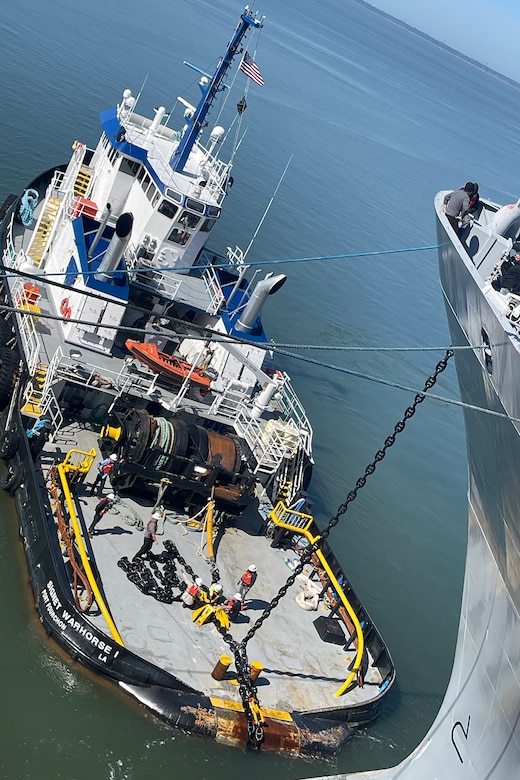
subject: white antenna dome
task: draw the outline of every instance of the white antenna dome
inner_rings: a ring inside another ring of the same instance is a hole
[[[219,126],[215,126],[211,132],[210,139],[213,143],[218,143],[223,137],[225,133],[225,131],[223,127]]]

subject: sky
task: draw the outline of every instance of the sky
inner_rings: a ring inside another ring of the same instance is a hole
[[[401,20],[436,39],[520,83],[520,0],[430,0],[366,0],[372,5]]]

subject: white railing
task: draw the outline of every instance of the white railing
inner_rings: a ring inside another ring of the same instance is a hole
[[[37,316],[40,310],[37,304],[31,303],[24,286],[23,278],[15,282],[13,289],[13,300],[15,305],[18,309],[18,322],[20,337],[22,343],[22,347],[29,375],[33,376],[40,358],[40,343],[36,332]],[[23,314],[23,310],[33,313]]]
[[[73,192],[77,177],[83,163],[86,151],[86,144],[79,142],[77,142],[72,156],[68,164],[66,171],[62,174],[61,189],[63,193]]]
[[[12,230],[14,218],[14,212],[12,213],[6,233],[6,243],[3,255],[3,264],[8,267],[13,268],[17,268],[17,255],[13,239]]]
[[[301,435],[292,422],[273,419],[266,425],[262,426],[257,419],[251,417],[249,410],[243,406],[239,410],[234,422],[238,434],[242,436],[251,450],[257,462],[254,473],[260,472],[271,474],[277,471],[284,458],[292,458],[298,450],[301,444]]]
[[[216,272],[213,268],[207,268],[205,271],[203,276],[210,301],[209,305],[206,309],[206,312],[212,315],[216,315],[220,309],[225,300]]]
[[[291,421],[302,436],[302,440],[306,453],[310,456],[312,449],[312,438],[313,432],[304,408],[301,403],[293,388],[288,375],[283,373],[283,383],[271,401],[271,406],[279,411],[282,419],[286,421]]]

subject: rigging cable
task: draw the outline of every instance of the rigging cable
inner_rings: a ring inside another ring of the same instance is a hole
[[[264,345],[256,344],[259,348],[279,354],[287,357],[378,384],[416,394],[421,391],[413,387],[334,364],[321,361],[311,357],[294,353],[279,347],[273,342]],[[520,423],[520,418],[514,417],[507,414],[436,394],[428,393],[428,398],[465,409],[482,413]],[[302,347],[296,345],[292,348],[307,348],[346,351],[350,350],[391,352],[412,351],[432,351],[445,350],[447,347],[405,348],[349,347],[314,346],[310,345]],[[42,312],[38,313],[28,311],[5,305],[0,305],[0,311],[12,312],[26,316],[57,321],[63,321],[63,317]],[[228,341],[247,344],[252,343],[243,339],[217,334],[217,338],[211,339],[225,344]],[[132,333],[148,333],[150,332],[130,326],[107,325],[102,326]],[[452,351],[483,349],[485,344],[478,345],[450,346]],[[92,326],[91,322],[68,317],[67,322],[76,324]],[[171,331],[157,329],[157,335],[172,336]],[[182,334],[183,338],[200,340],[200,336],[193,336]],[[213,333],[210,328],[201,328],[207,336]]]

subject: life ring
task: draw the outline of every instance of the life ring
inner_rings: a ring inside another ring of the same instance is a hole
[[[23,467],[20,465],[10,465],[5,473],[0,478],[0,489],[12,493],[20,486],[23,476]]]
[[[61,301],[60,308],[60,312],[65,319],[69,319],[71,317],[72,311],[69,302],[69,298],[65,298]]]

